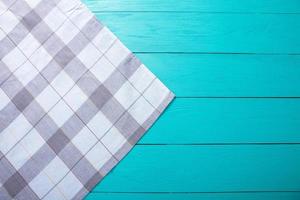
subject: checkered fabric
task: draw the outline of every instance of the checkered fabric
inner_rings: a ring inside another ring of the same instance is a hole
[[[0,160],[0,199],[33,200],[37,199],[54,200],[82,199],[128,152],[158,117],[172,100],[174,96],[116,37],[108,28],[101,24],[89,10],[78,0],[0,0]]]

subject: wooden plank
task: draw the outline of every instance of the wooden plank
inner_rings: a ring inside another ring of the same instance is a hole
[[[192,99],[176,99],[138,144],[191,144],[198,143],[202,144],[221,143],[300,143],[300,99]]]
[[[292,55],[269,56],[265,55],[221,55],[175,54],[137,54],[138,57],[172,90],[179,97],[185,96],[190,97],[211,97],[222,96],[226,97],[230,96],[237,97],[271,97],[269,96],[281,97],[300,96],[300,56]]]
[[[300,199],[300,192],[282,192],[270,193],[266,192],[266,193],[228,193],[221,193],[214,194],[216,193],[204,194],[190,194],[184,193],[178,194],[174,193],[170,194],[170,193],[163,194],[157,193],[159,194],[148,193],[144,194],[134,193],[120,193],[122,194],[116,193],[108,193],[110,194],[102,193],[91,193],[87,196],[86,200],[98,200],[102,199],[109,200],[118,200],[122,199],[137,200],[184,200],[182,199],[189,200],[200,200],[198,199],[205,200],[296,200]]]
[[[242,3],[238,0],[194,0],[176,1],[176,3],[172,0],[145,0],[143,1],[137,0],[85,0],[83,1],[94,11],[147,11],[145,12],[154,11],[179,11],[202,12],[265,12],[290,13],[295,13],[300,12],[300,2],[297,0],[262,0],[258,1],[254,0],[247,0],[242,2]]]
[[[217,53],[260,53],[283,54],[300,54],[300,14],[287,15],[261,14],[232,14],[220,13],[214,14],[163,12],[159,13],[153,12],[140,13],[132,12],[107,12],[95,14],[101,21],[112,29],[130,49],[136,52],[184,52]]]
[[[167,145],[159,146],[136,146],[128,156],[99,184],[95,187],[94,192],[203,192],[262,191],[300,191],[300,145],[269,145],[247,146],[224,146],[220,145],[212,146],[171,146]]]

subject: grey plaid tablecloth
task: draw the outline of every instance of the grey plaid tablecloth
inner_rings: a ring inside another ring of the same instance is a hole
[[[0,156],[0,200],[12,199],[25,200],[45,199],[53,200],[82,199],[128,152],[164,110],[174,96],[115,36],[108,28],[101,24],[89,10],[78,0],[0,0]]]

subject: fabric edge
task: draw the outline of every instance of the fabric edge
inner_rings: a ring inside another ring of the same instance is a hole
[[[121,155],[118,162],[116,163],[109,162],[106,166],[104,166],[107,170],[107,174],[106,174],[102,177],[98,177],[98,180],[95,180],[90,190],[86,192],[84,192],[80,191],[76,196],[75,194],[75,199],[79,199],[82,198],[82,199],[86,198],[88,194],[89,194],[95,189],[98,184],[100,184],[103,179],[113,171],[116,166],[120,164],[120,163],[134,148],[139,141],[145,136],[148,131],[163,114],[166,110],[176,98],[175,94],[171,91],[169,91],[169,93],[162,102],[159,107],[160,111],[156,118],[153,120],[147,129],[138,135],[137,136],[135,141],[130,146],[125,144],[121,149],[120,147],[120,153]]]

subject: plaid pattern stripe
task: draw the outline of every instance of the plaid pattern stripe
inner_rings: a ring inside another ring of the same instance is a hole
[[[0,7],[0,189],[0,199],[32,200],[37,199],[54,200],[81,199],[123,158],[155,121],[174,97],[173,93],[150,72],[120,41],[109,29],[99,22],[91,12],[78,0],[0,0]]]

